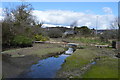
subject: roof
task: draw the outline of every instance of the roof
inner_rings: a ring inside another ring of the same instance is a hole
[[[74,31],[68,31],[64,32],[64,34],[74,34],[76,32]]]

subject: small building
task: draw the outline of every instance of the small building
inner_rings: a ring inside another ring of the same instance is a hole
[[[75,34],[75,31],[71,31],[73,30],[69,31],[65,31],[64,34],[65,35],[70,35]]]
[[[70,31],[66,31],[64,32],[62,37],[74,36],[73,35],[77,33],[73,30],[68,30]]]

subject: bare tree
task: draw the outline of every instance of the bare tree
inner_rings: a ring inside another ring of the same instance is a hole
[[[118,18],[115,18],[112,22],[111,20],[110,26],[111,24],[110,29],[118,29]]]
[[[23,4],[19,6],[15,9],[12,9],[11,11],[13,23],[13,30],[16,36],[16,34],[23,34],[24,32],[24,35],[30,35],[29,32],[31,27],[35,25],[35,22],[31,13],[33,9],[31,5],[29,4]]]
[[[120,30],[119,21],[117,17],[111,22],[110,26],[111,24],[110,28],[113,35],[114,33],[116,36],[116,40],[118,37],[118,41],[120,37],[119,35],[120,33],[119,28]]]
[[[118,17],[118,29],[119,27],[118,32],[118,41],[120,41],[120,17]]]
[[[70,28],[73,28],[77,26],[77,21],[74,21],[71,25],[70,23]]]

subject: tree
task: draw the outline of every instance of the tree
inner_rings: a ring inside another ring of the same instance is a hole
[[[71,25],[70,23],[70,28],[73,28],[77,26],[77,21],[74,21]]]
[[[26,39],[32,38],[33,35],[32,30],[32,26],[33,28],[35,24],[36,26],[36,23],[34,17],[31,13],[33,9],[31,5],[29,4],[22,4],[20,5],[15,8],[10,9],[6,8],[4,12],[5,14],[4,21],[3,19],[2,26],[2,45],[5,46],[3,45],[7,46],[7,47],[12,45],[13,38],[14,39],[16,38],[14,37],[20,36],[24,36],[22,37],[17,37],[19,38],[23,38],[23,37]]]
[[[120,17],[118,17],[118,41],[120,41]]]
[[[110,25],[110,29],[118,29],[118,19],[116,18],[112,21],[111,21]]]
[[[59,29],[55,29],[57,28],[53,29],[50,29],[48,32],[48,36],[51,38],[57,38],[62,37],[63,34],[61,30]]]
[[[110,29],[111,29],[112,34],[117,34],[115,36],[117,40],[117,37],[119,41],[120,39],[120,34],[119,36],[120,32],[120,29],[119,20],[120,19],[116,18],[111,22],[110,26],[111,25]]]
[[[31,5],[29,4],[23,4],[19,6],[15,9],[11,9],[13,10],[11,12],[13,13],[11,13],[13,17],[13,22],[14,28],[13,29],[15,30],[13,30],[16,36],[17,33],[18,34],[23,34],[27,36],[29,36],[31,32],[30,33],[31,29],[30,31],[31,27],[33,27],[35,25],[35,21],[31,13],[33,9]]]
[[[29,4],[23,4],[18,6],[14,9],[15,8],[11,9],[6,8],[5,11],[5,17],[3,22],[9,24],[8,27],[9,27],[11,32],[12,32],[13,35],[22,35],[20,34],[25,35],[29,37],[32,33],[31,34],[31,29],[35,24],[36,26],[36,23],[34,17],[31,13],[33,9],[31,5]]]
[[[10,27],[11,29],[11,25],[8,23],[4,21],[3,23],[2,21],[2,43],[5,45],[9,45],[10,47],[10,44],[13,38],[13,32],[12,34]]]
[[[43,29],[41,28],[43,24],[43,22],[39,22],[41,23],[37,22],[36,25],[35,24],[33,28],[32,26],[32,31],[34,35],[39,34],[43,34]]]
[[[105,30],[107,31],[103,32],[104,33],[100,35],[101,42],[102,41],[108,42],[109,39],[117,39],[115,40],[119,39],[119,33],[120,35],[118,28],[119,30],[118,18],[115,18],[112,22],[111,20],[110,26],[110,30]]]
[[[87,26],[82,26],[80,27],[75,27],[74,29],[77,33],[78,34],[85,36],[89,36],[92,32]]]

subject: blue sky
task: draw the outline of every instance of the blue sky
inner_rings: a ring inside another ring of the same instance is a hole
[[[30,3],[33,7],[34,8],[33,15],[37,16],[37,20],[40,21],[44,21],[45,25],[46,24],[56,25],[54,24],[68,26],[73,22],[76,21],[78,21],[78,26],[82,26],[85,25],[91,28],[93,28],[97,25],[95,25],[96,21],[96,16],[98,15],[99,20],[98,24],[100,25],[98,25],[99,27],[97,28],[102,29],[107,29],[110,25],[111,19],[112,21],[114,17],[117,17],[118,13],[118,3],[116,2],[28,2],[26,3]],[[15,6],[22,4],[19,2],[2,2],[2,8],[9,7],[9,8],[13,7],[17,7]]]
[[[113,14],[117,16],[118,14],[118,3],[116,2],[25,2],[28,3],[32,4],[33,8],[36,10],[67,10],[79,12],[86,12],[88,10],[92,11],[96,14],[105,14],[102,10],[103,7],[109,7],[113,10]],[[12,7],[22,4],[19,2],[3,2],[2,5],[2,7]]]

